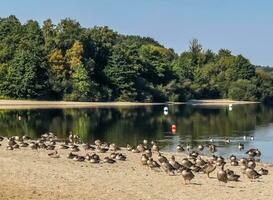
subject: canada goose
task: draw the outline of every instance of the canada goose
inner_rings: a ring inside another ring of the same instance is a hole
[[[181,163],[182,165],[183,166],[187,168],[190,168],[193,164],[191,161],[186,158],[184,158]]]
[[[165,156],[160,155],[162,154],[160,152],[157,157],[159,162],[161,163],[166,162],[167,164],[168,160]]]
[[[139,144],[136,148],[139,152],[141,152],[145,151],[145,148],[143,144]]]
[[[215,140],[211,137],[208,138],[211,143],[215,142],[213,141]]]
[[[183,147],[181,146],[183,145],[177,145],[176,150],[177,152],[181,152],[185,151]]]
[[[73,154],[71,151],[67,156],[68,159],[72,159],[77,156],[79,156],[77,154]]]
[[[104,153],[108,151],[108,149],[100,146],[96,146],[96,152],[100,153]]]
[[[182,176],[184,180],[185,185],[187,181],[189,182],[194,178],[194,174],[192,173],[191,169],[184,169],[182,172]]]
[[[256,163],[254,161],[250,161],[247,163],[247,167],[253,169],[256,167]]]
[[[214,153],[218,150],[216,150],[216,145],[211,144],[208,146],[210,153]]]
[[[116,156],[117,161],[118,160],[125,161],[126,160],[126,156],[121,153],[118,153]]]
[[[237,160],[232,160],[230,163],[231,166],[238,166],[239,164]]]
[[[29,144],[25,142],[21,142],[19,143],[20,147],[25,147],[29,146]]]
[[[68,149],[69,147],[68,146],[64,144],[60,144],[59,149]]]
[[[245,153],[249,155],[249,157],[255,157],[256,155],[256,149],[250,149]]]
[[[206,164],[205,164],[201,171],[203,171],[206,175],[207,173],[208,178],[210,178],[210,173],[212,173],[216,168],[216,166],[209,162]]]
[[[246,174],[249,179],[253,180],[259,178],[261,176],[256,170],[249,168],[248,167],[245,171]]]
[[[71,151],[74,152],[79,152],[80,150],[78,146],[76,145],[72,145],[70,148]]]
[[[100,146],[102,144],[101,140],[95,140],[95,142],[94,142],[96,146]]]
[[[29,147],[33,150],[37,150],[39,146],[38,145],[37,143],[33,142],[32,141],[29,145]]]
[[[60,156],[57,151],[55,151],[51,153],[48,153],[48,156],[52,158],[60,158]]]
[[[151,149],[152,152],[158,152],[159,151],[159,147],[155,144],[154,144]]]
[[[188,155],[189,159],[191,159],[195,160],[199,155],[200,154],[196,151],[191,151],[193,152],[189,153],[189,157]]]
[[[168,174],[170,175],[174,175],[174,170],[176,170],[172,167],[173,166],[168,163],[170,162],[164,162],[160,164],[162,165],[161,166],[164,171]]]
[[[128,151],[132,151],[133,147],[130,145],[128,143],[126,147]]]
[[[188,145],[187,143],[186,148],[188,152],[192,149],[192,146],[189,144]]]
[[[116,151],[121,149],[115,144],[113,143],[109,145],[109,150],[112,151]]]
[[[149,158],[147,162],[147,165],[152,169],[156,168],[160,168],[160,166],[157,162],[152,159],[154,158]]]
[[[182,165],[178,163],[175,159],[175,157],[176,156],[172,155],[170,161],[169,162],[170,166],[171,164],[172,166],[175,170],[177,170],[182,167]]]
[[[195,162],[196,166],[202,167],[203,166],[206,164],[206,160],[205,162],[201,157],[198,157]]]
[[[29,136],[24,135],[22,138],[24,140],[30,140],[32,138]]]
[[[228,181],[238,181],[238,180],[240,177],[240,175],[235,174],[234,171],[228,169],[226,170]]]
[[[0,136],[0,142],[4,140],[4,137]]]
[[[268,175],[268,171],[269,170],[262,168],[258,170],[258,173],[261,175]]]
[[[142,154],[141,159],[142,166],[143,165],[147,165],[148,157],[146,154]]]
[[[225,138],[225,143],[229,144],[230,143],[230,139],[229,138]]]
[[[244,144],[240,143],[239,142],[238,148],[240,151],[244,149]]]
[[[73,159],[74,161],[83,162],[85,159],[85,157],[83,156],[76,155]]]
[[[225,172],[224,167],[225,163],[222,163],[221,169],[217,172],[217,178],[219,182],[222,182],[227,183],[228,180],[226,170]]]
[[[55,149],[55,145],[48,145],[46,148],[46,150],[54,150]]]
[[[238,160],[237,159],[235,155],[234,155],[232,155],[229,157],[230,161]]]
[[[137,149],[133,148],[132,151],[132,153],[139,153],[141,152]]]
[[[112,164],[116,162],[115,160],[108,157],[105,157],[103,160],[104,163],[108,163]]]
[[[111,153],[110,156],[110,158],[115,159],[117,155],[117,153]]]
[[[204,147],[202,144],[199,144],[198,146],[198,150],[201,151],[203,151]]]
[[[14,150],[15,149],[19,149],[19,144],[15,143],[17,144],[13,145]]]
[[[152,157],[152,151],[150,149],[146,149],[144,153],[149,157]]]
[[[88,151],[90,149],[90,145],[85,143],[84,143],[81,145],[84,151]]]

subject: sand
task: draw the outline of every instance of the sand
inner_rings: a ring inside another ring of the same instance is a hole
[[[170,104],[176,104],[174,105],[185,104],[207,106],[227,106],[230,104],[236,105],[239,104],[250,104],[257,103],[259,102],[241,101],[236,101],[225,99],[214,99],[212,100],[191,100],[187,102],[177,102],[155,103],[151,103],[129,102],[82,102],[60,101],[45,101],[23,100],[0,100],[0,109],[33,109],[62,108],[81,108],[104,107],[122,107],[143,106],[161,105]]]
[[[32,150],[29,148],[23,148],[11,151],[5,150],[5,140],[0,147],[0,199],[20,200],[33,199],[38,200],[73,199],[96,199],[100,200],[121,199],[139,200],[150,199],[180,199],[187,200],[200,199],[204,200],[209,199],[268,199],[272,199],[273,195],[273,168],[271,165],[259,164],[258,168],[262,165],[269,170],[269,175],[261,177],[258,181],[252,182],[247,178],[242,176],[240,182],[231,182],[219,184],[216,178],[216,172],[212,173],[212,178],[207,178],[206,175],[195,173],[195,177],[190,184],[185,185],[181,175],[174,176],[170,176],[161,171],[154,171],[140,164],[140,154],[134,154],[124,149],[122,151],[127,157],[127,161],[118,161],[114,164],[92,164],[87,161],[83,162],[79,162],[67,159],[66,156],[69,150],[59,150],[60,158],[51,158],[46,154],[51,151],[43,150]],[[181,153],[174,153],[180,162],[185,155]],[[227,168],[233,169],[240,174],[239,167],[232,167],[227,164]],[[98,154],[102,157],[107,156],[111,153]],[[169,158],[171,154],[165,152],[164,154]],[[80,154],[85,154],[84,150],[81,150]]]

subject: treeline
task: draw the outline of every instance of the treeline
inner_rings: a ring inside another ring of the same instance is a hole
[[[166,48],[153,39],[146,37],[122,35],[106,27],[83,28],[76,20],[65,19],[54,25],[51,20],[46,20],[41,27],[36,21],[30,20],[23,24],[13,15],[6,18],[0,18],[0,94],[1,98],[25,99],[44,99],[86,101],[131,101],[150,102],[173,101],[184,101],[189,99],[216,98],[228,98],[240,100],[273,101],[273,78],[272,73],[266,71],[261,68],[257,68],[241,55],[235,56],[229,50],[221,49],[217,53],[205,49],[195,40],[191,41],[188,50],[178,55],[171,49]]]

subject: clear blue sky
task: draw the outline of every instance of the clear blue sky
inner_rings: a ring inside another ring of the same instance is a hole
[[[39,21],[40,23],[49,17],[56,23],[63,18],[69,17],[77,20],[85,27],[91,27],[95,25],[106,25],[119,32],[125,34],[134,34],[152,37],[167,47],[173,48],[178,54],[188,48],[188,44],[191,39],[196,38],[202,43],[204,47],[216,51],[220,48],[225,48],[229,49],[236,54],[243,54],[255,64],[268,65],[273,66],[273,1],[269,0],[162,0],[58,0],[1,0],[0,13],[0,17],[5,17],[12,14],[15,15],[23,22],[29,19],[34,19]]]

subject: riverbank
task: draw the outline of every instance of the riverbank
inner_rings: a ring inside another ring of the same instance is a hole
[[[10,151],[6,150],[4,141],[0,149],[0,199],[11,200],[25,200],[30,199],[43,200],[68,199],[72,200],[81,199],[96,199],[100,200],[119,199],[141,200],[152,199],[167,200],[187,199],[191,200],[198,199],[206,200],[230,199],[234,200],[249,199],[270,199],[273,195],[272,184],[273,186],[273,167],[270,165],[258,164],[257,168],[264,167],[269,170],[269,175],[263,176],[258,180],[252,182],[240,173],[240,167],[232,167],[228,163],[226,167],[241,175],[241,177],[239,182],[229,182],[226,184],[221,184],[217,181],[216,172],[219,168],[211,174],[211,178],[207,178],[205,174],[199,173],[195,173],[195,177],[190,184],[185,185],[181,175],[172,176],[166,175],[162,170],[153,170],[140,164],[140,158],[141,154],[135,154],[124,149],[120,151],[127,156],[127,160],[111,164],[106,163],[92,164],[88,161],[82,162],[73,161],[66,158],[69,150],[65,150],[57,149],[60,154],[60,158],[51,158],[47,155],[50,151],[41,149],[37,150],[32,150],[29,148],[23,148]],[[181,153],[174,153],[179,162],[186,156]],[[110,152],[98,154],[102,158],[110,155]],[[79,155],[85,155],[85,151],[82,148]],[[169,159],[172,154],[163,152]]]
[[[78,108],[101,107],[123,107],[140,106],[163,105],[165,105],[166,103],[150,103],[128,102],[82,102],[60,101],[44,101],[24,100],[0,100],[0,109],[26,109],[49,108]],[[250,104],[257,103],[259,102],[241,101],[236,101],[225,99],[214,99],[212,100],[191,100],[187,102],[167,102],[168,105],[169,104],[176,104],[174,105],[183,104],[196,105],[217,106],[227,106],[230,104],[236,105],[239,104]]]

